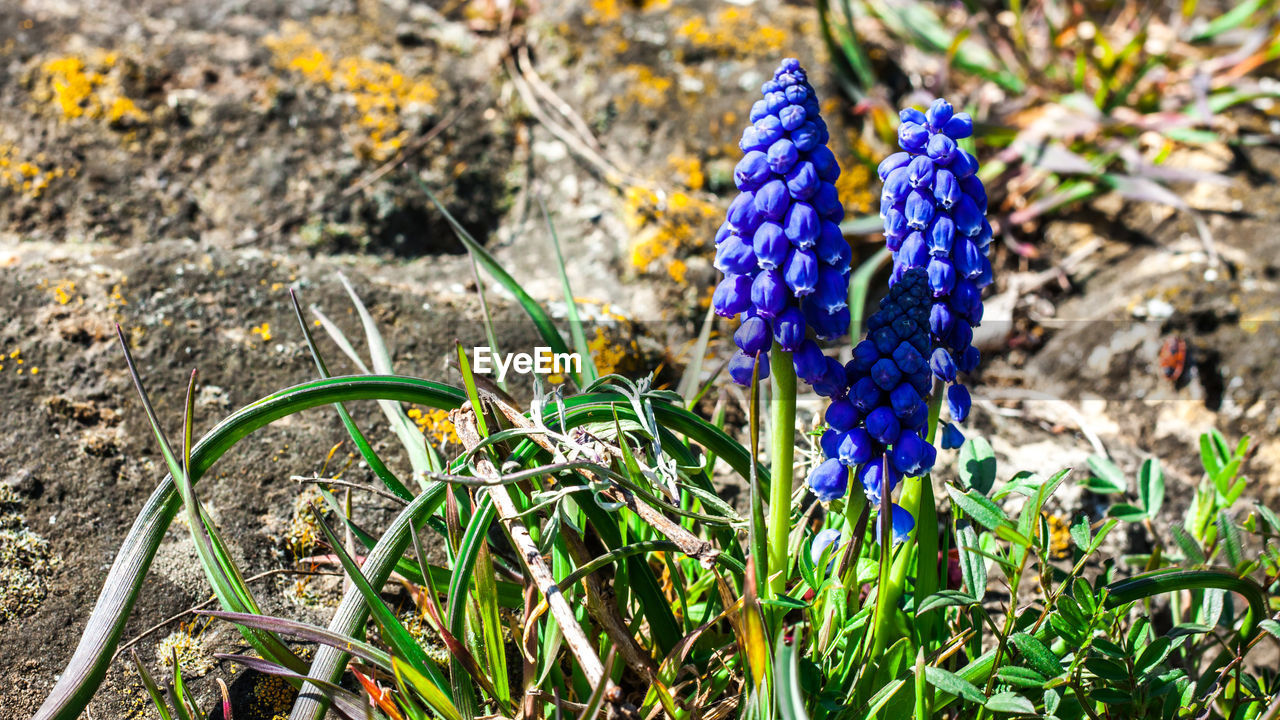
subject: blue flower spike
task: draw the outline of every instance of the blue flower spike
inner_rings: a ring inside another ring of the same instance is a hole
[[[827,430],[820,442],[828,459],[810,474],[808,485],[819,499],[827,502],[845,496],[847,471],[852,471],[872,505],[878,507],[884,494],[891,493],[904,476],[918,476],[929,472],[936,459],[936,451],[925,439],[932,376],[929,316],[932,302],[928,273],[923,268],[912,268],[903,273],[868,321],[868,335],[853,348],[853,358],[844,368],[848,383],[847,396],[833,400],[826,411]],[[909,534],[914,522],[909,512],[895,505],[892,519],[895,542]],[[836,473],[834,464],[844,466],[846,473]]]
[[[753,357],[761,358],[761,380],[766,376],[771,339],[792,354],[797,375],[825,397],[841,396],[849,387],[842,369],[837,373],[811,338],[835,339],[846,334],[849,323],[847,291],[852,253],[838,226],[845,213],[834,184],[841,170],[828,146],[828,130],[821,117],[817,96],[798,60],[786,58],[762,87],[762,98],[753,105],[739,145],[744,154],[734,170],[734,181],[740,193],[731,204],[716,240],[715,268],[726,274],[711,299],[715,312],[724,317],[746,316],[734,339],[741,352],[730,364],[730,374],[736,383],[749,384]]]
[[[967,113],[957,112],[949,102],[939,98],[924,112],[911,108],[901,110],[898,138],[901,151],[883,159],[877,171],[884,184],[880,212],[894,264],[890,284],[900,283],[909,269],[920,268],[927,272],[930,301],[928,365],[934,377],[950,385],[946,394],[952,422],[963,423],[971,406],[968,390],[958,380],[956,374],[970,372],[978,365],[979,351],[972,346],[973,330],[982,320],[981,290],[992,281],[992,265],[987,255],[993,231],[986,218],[987,194],[977,175],[977,159],[955,142],[973,134],[973,121]]]

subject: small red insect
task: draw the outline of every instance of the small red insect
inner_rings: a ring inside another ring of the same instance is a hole
[[[1188,344],[1182,337],[1174,336],[1169,338],[1163,343],[1159,355],[1158,364],[1165,378],[1176,384],[1181,378],[1186,368],[1188,356]]]

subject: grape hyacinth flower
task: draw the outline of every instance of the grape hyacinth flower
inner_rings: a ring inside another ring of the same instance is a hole
[[[931,370],[926,359],[930,349],[929,313],[932,305],[928,273],[922,268],[905,270],[868,322],[868,335],[854,348],[852,360],[844,366],[847,387],[827,408],[825,417],[828,427],[820,441],[827,459],[809,474],[808,486],[820,500],[828,502],[846,495],[849,475],[852,471],[870,502],[879,506],[883,495],[890,494],[903,477],[927,474],[936,460],[936,449],[926,441],[928,418],[927,400],[932,388]],[[906,537],[915,525],[910,513],[894,504],[891,516],[895,543]]]
[[[993,231],[986,218],[987,194],[977,175],[977,158],[957,146],[957,141],[972,135],[973,123],[968,113],[955,113],[948,102],[939,98],[924,113],[911,108],[901,110],[898,143],[902,150],[884,159],[877,169],[883,184],[880,209],[887,245],[893,253],[894,269],[889,284],[899,283],[910,269],[925,270],[932,305],[929,311],[930,351],[927,358],[931,373],[949,386],[946,397],[953,422],[963,422],[971,408],[968,390],[957,380],[958,374],[972,371],[979,363],[979,351],[972,344],[973,331],[984,315],[980,291],[992,282],[992,266],[987,254]]]
[[[834,184],[841,171],[828,145],[828,131],[820,115],[817,97],[797,59],[785,59],[762,88],[763,98],[755,103],[739,145],[744,154],[733,174],[739,193],[716,237],[715,267],[726,275],[714,292],[712,303],[716,313],[725,317],[743,316],[733,340],[739,349],[729,366],[730,376],[739,384],[750,385],[755,359],[760,358],[760,378],[767,377],[769,351],[775,341],[784,352],[792,353],[796,374],[826,397],[841,392],[845,381],[838,362],[825,358],[814,338],[831,340],[845,334],[850,318],[847,303],[847,281],[852,253],[839,228],[844,212]]]

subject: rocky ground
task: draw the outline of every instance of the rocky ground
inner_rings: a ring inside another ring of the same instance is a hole
[[[29,717],[68,658],[117,547],[163,470],[116,345],[116,322],[130,341],[161,416],[177,434],[187,372],[200,369],[198,423],[203,430],[237,407],[315,374],[287,298],[292,286],[356,338],[360,327],[336,275],[347,273],[381,325],[402,373],[445,378],[452,341],[484,338],[471,264],[416,177],[555,314],[564,308],[542,204],[563,243],[570,278],[598,332],[592,343],[598,360],[632,374],[682,366],[713,286],[710,236],[728,200],[737,133],[760,81],[780,55],[796,54],[815,67],[824,61],[811,8],[764,0],[745,4],[582,1],[507,15],[485,3],[381,1],[213,3],[18,0],[0,6],[0,481],[0,558],[7,558],[0,593],[1,673],[14,679],[0,694],[0,717]],[[1129,473],[1150,454],[1165,460],[1173,518],[1200,477],[1195,437],[1211,426],[1256,442],[1246,469],[1261,500],[1280,496],[1280,336],[1277,150],[1273,144],[1234,150],[1220,145],[1182,151],[1175,163],[1228,177],[1229,184],[1187,183],[1177,189],[1207,220],[1220,261],[1213,268],[1187,214],[1110,196],[1034,228],[1035,259],[997,251],[998,283],[988,309],[974,427],[992,441],[1005,477],[1017,470],[1053,471],[1105,450]],[[277,424],[242,445],[200,486],[248,574],[289,568],[308,540],[293,514],[302,488],[289,477],[321,471],[343,432],[334,414],[318,410]],[[125,636],[131,638],[209,596],[185,528],[178,522],[161,550]],[[333,579],[268,575],[254,585],[265,607],[323,619]],[[182,646],[194,669],[235,643],[224,628],[168,625],[136,647],[155,668],[158,639]],[[119,662],[90,708],[94,719],[149,716],[136,676]],[[509,297],[489,287],[501,340],[515,348],[535,341]],[[837,155],[874,154],[835,100],[827,100]],[[840,189],[851,216],[873,210],[872,176],[861,167],[845,172]],[[1170,338],[1185,341],[1189,357],[1175,382],[1165,378],[1157,358]],[[1064,516],[1095,504],[1075,492],[1055,509]],[[366,407],[356,414],[370,431],[383,428]],[[425,432],[448,433],[430,414],[422,415]],[[529,52],[506,53],[513,32]],[[814,397],[800,403],[811,419],[821,406]],[[351,370],[331,343],[335,371]],[[1259,125],[1267,120],[1245,111],[1238,122]]]

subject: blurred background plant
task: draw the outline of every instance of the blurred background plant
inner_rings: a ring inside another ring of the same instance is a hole
[[[1168,205],[1192,215],[1212,271],[1219,262],[1207,224],[1169,184],[1205,180],[1227,184],[1224,176],[1165,164],[1177,147],[1225,142],[1241,145],[1266,141],[1262,136],[1238,130],[1226,112],[1237,105],[1280,95],[1280,85],[1267,70],[1280,55],[1280,28],[1275,0],[1252,0],[1210,8],[1199,2],[1060,2],[1056,0],[944,3],[921,1],[818,0],[821,28],[842,91],[855,105],[854,112],[870,116],[870,132],[891,147],[897,107],[946,94],[978,122],[983,181],[991,187],[993,223],[1010,248],[1021,255],[1037,257],[1033,231],[1045,213],[1068,208],[1110,190],[1132,200]]]

